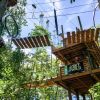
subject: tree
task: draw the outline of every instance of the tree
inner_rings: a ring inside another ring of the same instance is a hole
[[[3,16],[8,14],[13,15],[13,17],[17,23],[18,25],[19,33],[20,35],[21,27],[22,25],[26,25],[26,21],[24,17],[25,15],[25,10],[26,0],[18,0],[17,5],[13,7],[8,8],[5,12],[6,7],[5,9],[2,9],[5,11],[2,15],[0,14],[2,18]],[[16,34],[16,30],[15,26],[14,21],[10,16],[8,16],[6,22],[7,27],[10,32],[10,33],[15,34]],[[0,36],[2,36],[6,34],[7,34],[6,30],[3,30],[3,32],[1,32],[3,27],[3,24],[0,24]],[[2,13],[1,9],[0,12],[1,13]]]
[[[96,84],[90,89],[90,93],[91,93],[93,98],[95,99],[93,100],[100,100],[100,82]]]
[[[47,30],[41,26],[39,26],[35,25],[35,27],[30,34],[32,36],[38,36],[45,35],[49,35],[49,34],[48,30]]]

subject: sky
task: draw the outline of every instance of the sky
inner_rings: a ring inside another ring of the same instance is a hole
[[[46,21],[49,20],[49,25],[48,29],[49,31],[52,35],[56,35],[55,28],[54,14],[53,9],[54,11],[54,6],[55,8],[57,12],[58,25],[59,35],[61,32],[61,25],[63,25],[65,36],[67,32],[71,32],[76,30],[76,26],[77,27],[79,28],[79,24],[78,21],[77,16],[80,16],[83,28],[83,29],[87,29],[93,26],[93,16],[94,8],[95,8],[97,4],[97,0],[75,0],[77,1],[71,4],[70,1],[71,0],[27,0],[27,4],[25,8],[26,14],[25,19],[26,17],[27,22],[27,26],[23,26],[22,28],[21,37],[25,37],[29,35],[28,34],[32,31],[33,28],[34,30],[34,24],[40,25],[42,22],[42,24],[46,29]],[[100,9],[97,8],[95,19],[96,25],[100,24]],[[43,20],[40,24],[40,14],[43,14],[44,16]],[[31,51],[31,49],[25,49],[24,51],[27,53]],[[35,10],[32,6],[32,4],[34,4],[36,5],[36,9]],[[47,48],[48,52],[50,52],[50,48]],[[80,13],[82,12],[88,12],[86,13]],[[92,11],[90,12],[87,11]],[[53,4],[54,1],[54,5]],[[75,14],[76,13],[78,14]],[[54,38],[55,40],[55,37]]]
[[[87,29],[93,26],[93,13],[94,9],[96,5],[97,0],[76,0],[76,2],[72,4],[71,5],[70,0],[27,0],[26,13],[26,18],[28,22],[28,29],[27,26],[23,28],[22,35],[23,36],[24,36],[31,32],[31,29],[35,28],[34,27],[34,23],[36,23],[38,25],[40,21],[40,18],[39,17],[41,13],[44,14],[44,17],[48,17],[50,18],[43,18],[43,26],[46,27],[46,22],[47,20],[51,21],[49,23],[49,28],[48,28],[51,33],[54,34],[55,28],[54,17],[49,17],[50,16],[54,16],[54,12],[53,11],[54,7],[52,2],[55,2],[55,7],[57,11],[58,18],[59,34],[61,33],[61,25],[63,25],[64,29],[64,31],[65,33],[69,31],[75,31],[76,27],[79,27],[79,25],[78,21],[77,16],[80,16],[83,27],[83,29]],[[96,24],[99,24],[100,23],[99,16],[100,18],[100,13],[98,10],[96,13]],[[35,9],[33,9],[32,4],[35,4],[37,8]],[[91,11],[93,12],[82,13],[79,12],[85,12],[87,11]],[[78,14],[72,14],[74,13],[80,13]],[[66,15],[64,16],[58,16],[60,15]],[[85,6],[80,6],[78,5],[83,5]],[[78,6],[80,7],[75,7],[73,6]],[[45,11],[49,11],[50,12],[45,12]],[[40,13],[35,13],[35,12],[39,12]],[[39,19],[34,19],[34,18],[38,18]],[[90,4],[89,5],[85,5],[86,4]],[[70,8],[73,7],[74,7],[74,8]],[[70,9],[65,9],[68,8]],[[63,10],[58,10],[61,9]],[[46,4],[43,4],[44,3]],[[70,14],[72,15],[69,15]]]

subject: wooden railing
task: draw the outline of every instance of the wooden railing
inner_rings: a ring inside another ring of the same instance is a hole
[[[67,38],[64,38],[63,36],[63,46],[65,47],[75,44],[86,42],[94,41],[98,41],[99,34],[100,30],[100,28],[96,28],[98,29],[90,29],[82,31],[75,32],[75,31],[71,33],[72,32],[67,32]]]

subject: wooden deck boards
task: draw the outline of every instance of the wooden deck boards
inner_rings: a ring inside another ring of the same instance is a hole
[[[88,93],[88,91],[91,87],[93,85],[98,82],[100,82],[96,80],[92,75],[93,74],[97,75],[95,76],[98,77],[99,81],[100,79],[100,69],[94,69],[96,70],[92,70],[92,72],[86,71],[88,72],[77,73],[73,74],[60,77],[54,79],[55,82],[59,84],[57,85],[59,85],[66,89],[65,86],[66,85],[68,87],[72,88],[72,91],[77,90],[81,93],[80,94],[86,93],[84,94]]]
[[[13,43],[19,48],[23,49],[28,48],[32,48],[39,47],[50,46],[50,42],[48,36],[46,35],[42,36],[30,37],[21,38],[17,39],[13,39]]]
[[[60,76],[53,78],[45,80],[44,79],[41,83],[41,81],[36,81],[38,82],[34,81],[32,83],[28,83],[23,86],[26,86],[27,88],[31,87],[29,88],[44,88],[55,85],[61,86],[66,89],[68,89],[69,86],[74,94],[75,89],[76,90],[78,90],[80,94],[86,93],[84,94],[88,93],[88,91],[91,87],[93,85],[98,82],[100,82],[96,80],[92,75],[92,74],[96,75],[96,78],[97,76],[100,81],[100,67],[99,69],[95,69],[90,72],[89,71],[85,72],[85,71],[81,73],[77,73],[69,75],[63,75],[62,77]]]

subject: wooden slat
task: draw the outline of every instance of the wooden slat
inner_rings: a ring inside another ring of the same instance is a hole
[[[83,43],[85,39],[84,40],[85,32],[84,30],[83,30],[80,35],[81,39],[82,44]]]
[[[16,39],[16,40],[18,44],[18,46],[19,44],[21,48],[24,49],[24,47],[20,39]]]
[[[40,46],[41,48],[40,42],[37,37],[37,35],[35,38],[37,42],[39,48]]]
[[[50,46],[50,42],[48,36],[49,35],[45,35],[45,38],[47,42],[47,45]]]
[[[90,32],[92,30],[86,30],[86,42],[89,42],[90,38],[90,36],[89,38]]]
[[[76,40],[75,37],[76,39],[75,35],[75,31],[73,31],[72,34],[72,43],[76,43]]]
[[[67,32],[68,44],[69,46],[71,43],[71,33],[69,32]]]
[[[19,48],[21,48],[21,46],[19,45],[17,40],[15,39],[12,40],[15,45]]]
[[[98,41],[98,39],[100,32],[100,28],[97,28],[96,30],[95,37],[95,41]]]
[[[95,30],[96,29],[91,29],[91,41],[92,41],[96,40],[94,39],[95,35],[94,36]]]
[[[24,38],[20,38],[20,39],[22,42],[24,46],[24,48],[28,48],[27,45],[26,40],[25,42]]]
[[[27,45],[27,48],[31,48],[31,46],[27,38],[24,38],[25,41]]]
[[[28,37],[29,40],[33,48],[34,46],[35,48],[35,44],[33,40],[32,41],[32,37]]]
[[[47,47],[48,45],[46,38],[46,35],[43,36],[46,44]]]
[[[39,45],[41,48],[43,46],[40,36],[35,37],[37,38]]]
[[[63,41],[63,47],[66,47],[66,38],[64,38]]]
[[[34,41],[35,47],[39,47],[38,43],[36,39],[36,37],[32,37],[32,41]]]
[[[80,43],[80,32],[79,30],[76,34],[77,39],[76,37],[77,41],[76,39],[77,43]]]
[[[67,47],[68,45],[68,38],[64,38],[63,43],[64,47]]]
[[[44,36],[40,36],[41,39],[44,46],[47,46]]]

